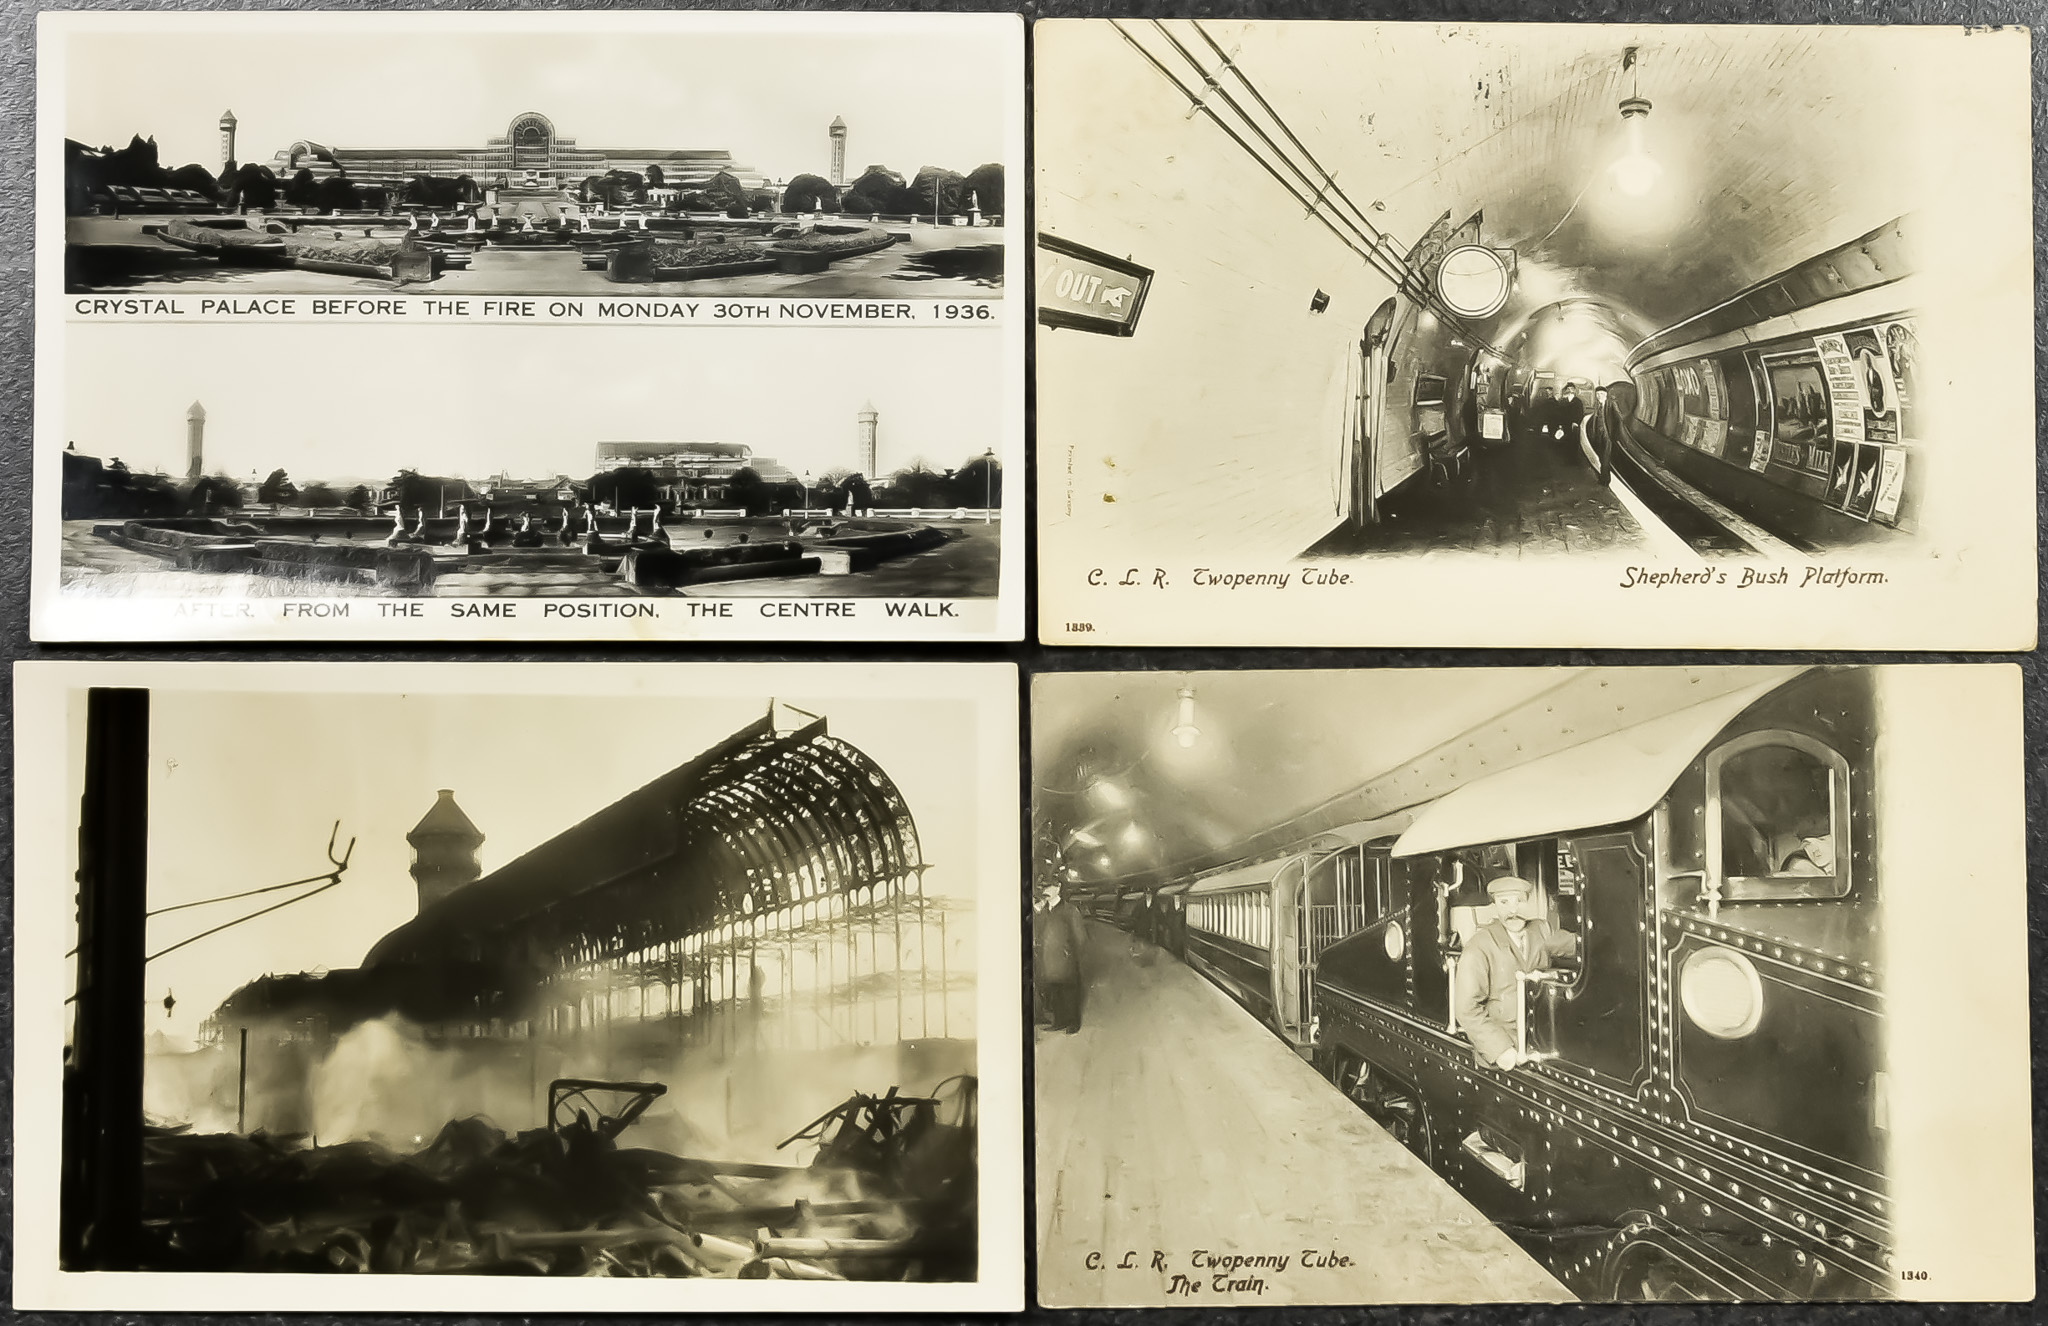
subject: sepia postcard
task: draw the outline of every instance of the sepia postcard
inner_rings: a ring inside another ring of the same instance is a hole
[[[1209,19],[1046,20],[1033,27],[1039,639],[1054,644],[1143,645],[2027,649],[2035,644],[2036,565],[2029,33],[2020,28],[1762,27],[1240,21]]]
[[[2031,1300],[2034,1284],[2021,672],[2012,665],[1039,673],[1031,698],[1037,1300],[1060,1308],[1563,1301]]]
[[[23,663],[16,668],[13,1306],[45,1310],[490,1312],[1017,1311],[1023,1304],[1022,1020],[1016,873],[1019,779],[1016,671],[1010,665]]]
[[[1006,179],[1024,193],[1023,24],[1014,14],[553,13],[46,13],[39,18],[36,514],[32,631],[43,640],[1004,640],[1023,636],[1024,505],[1003,483],[1024,461],[1023,231],[1008,224]]]

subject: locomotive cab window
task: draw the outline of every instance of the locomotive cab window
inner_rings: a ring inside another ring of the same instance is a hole
[[[1849,772],[1846,760],[1831,748],[1803,734],[1769,730],[1740,737],[1710,752],[1706,764],[1708,812],[1707,859],[1708,887],[1725,901],[1788,901],[1839,898],[1851,892],[1848,852]]]

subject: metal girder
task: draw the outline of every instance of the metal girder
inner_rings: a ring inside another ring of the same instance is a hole
[[[417,964],[478,955],[522,955],[531,979],[714,931],[723,925],[840,896],[849,908],[875,905],[902,892],[925,868],[913,816],[894,782],[863,751],[830,735],[821,719],[791,734],[758,728],[745,739],[724,742],[687,781],[658,780],[604,812],[610,834],[642,841],[636,864],[608,880],[578,878],[580,838],[590,821],[551,840],[509,867],[450,895],[461,903],[461,923],[427,912],[410,925],[390,959]],[[481,906],[495,890],[515,904],[498,913]],[[544,866],[545,894],[535,897],[535,866]]]

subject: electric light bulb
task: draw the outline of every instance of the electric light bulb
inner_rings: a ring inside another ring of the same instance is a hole
[[[1621,158],[1614,163],[1611,169],[1617,185],[1624,193],[1632,197],[1642,197],[1653,189],[1662,175],[1662,168],[1654,159],[1638,151]]]

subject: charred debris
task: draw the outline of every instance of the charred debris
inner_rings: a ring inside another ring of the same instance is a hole
[[[371,1141],[318,1146],[304,1135],[195,1133],[178,1126],[145,1129],[139,1265],[153,1270],[698,1277],[741,1279],[960,1281],[976,1276],[977,1079],[960,1075],[925,1096],[856,1094],[792,1134],[779,1148],[816,1145],[808,1166],[701,1160],[620,1143],[633,1122],[667,1089],[659,1083],[558,1079],[550,1084],[547,1126],[508,1135],[480,1116],[451,1120],[429,1144],[408,1154]]]

